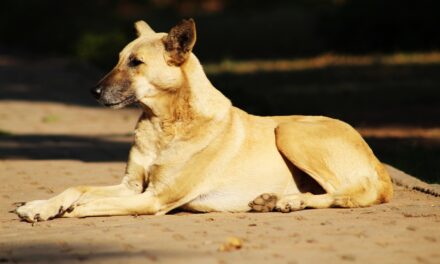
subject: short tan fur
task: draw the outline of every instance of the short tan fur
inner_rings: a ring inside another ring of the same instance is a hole
[[[226,211],[233,212],[259,211],[263,212],[275,210],[287,212],[308,208],[351,207],[367,206],[389,201],[393,193],[391,181],[387,172],[360,135],[349,125],[338,120],[319,116],[285,116],[263,117],[251,115],[237,108],[210,83],[192,50],[196,41],[195,23],[191,19],[182,21],[167,33],[156,33],[142,20],[135,24],[138,37],[122,50],[116,67],[99,82],[92,92],[100,103],[115,109],[137,102],[143,110],[135,131],[135,140],[131,149],[125,175],[118,186],[87,186],[73,187],[50,199],[28,202],[15,210],[22,219],[30,222],[47,220],[56,217],[74,217],[143,214],[164,214],[176,208],[200,212]]]

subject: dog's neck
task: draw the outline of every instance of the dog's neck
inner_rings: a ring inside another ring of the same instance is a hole
[[[148,107],[143,107],[147,115],[151,114],[159,118],[163,121],[167,120],[174,121],[178,120],[183,121],[189,118],[193,119],[195,117],[214,119],[221,119],[227,112],[231,106],[231,101],[227,98],[211,84],[197,58],[192,53],[187,62],[182,65],[182,71],[184,80],[182,86],[171,94],[158,95],[155,99],[155,104]]]
[[[205,73],[201,64],[195,55],[191,54],[187,62],[181,67],[188,87],[191,94],[190,101],[193,108],[196,114],[214,119],[223,118],[226,113],[230,108],[231,104],[230,100],[226,97],[212,85]]]
[[[194,125],[201,122],[222,120],[229,112],[231,108],[231,101],[226,97],[212,85],[195,55],[191,54],[187,61],[181,66],[184,80],[182,86],[171,94],[163,94],[155,98],[154,105],[144,106],[144,117],[160,126],[161,130],[173,129],[177,126],[184,127]]]

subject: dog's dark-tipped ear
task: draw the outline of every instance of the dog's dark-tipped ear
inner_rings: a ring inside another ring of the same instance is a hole
[[[165,49],[168,54],[168,63],[177,66],[179,66],[185,62],[189,56],[195,44],[196,40],[196,32],[195,23],[193,19],[189,19],[187,20],[183,20],[171,29],[167,36],[163,40],[165,47]]]

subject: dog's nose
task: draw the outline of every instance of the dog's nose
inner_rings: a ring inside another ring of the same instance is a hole
[[[102,87],[98,85],[99,86],[94,87],[90,90],[92,94],[96,99],[100,98],[102,91]]]

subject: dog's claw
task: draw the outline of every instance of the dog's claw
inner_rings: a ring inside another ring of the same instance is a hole
[[[63,206],[60,206],[57,214],[49,218],[48,220],[51,220],[58,217],[62,216],[66,211],[65,211]]]
[[[35,222],[42,221],[44,220],[41,218],[39,213],[38,213],[34,216],[34,220]]]
[[[71,205],[70,207],[65,210],[65,212],[70,213],[74,210],[74,205]]]
[[[20,219],[21,223],[22,222],[32,223],[32,225],[35,221],[31,219],[27,216],[18,215]]]
[[[11,204],[13,205],[17,207],[18,207],[22,206],[26,204],[26,202],[15,202]]]

